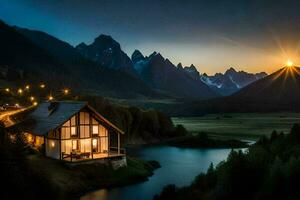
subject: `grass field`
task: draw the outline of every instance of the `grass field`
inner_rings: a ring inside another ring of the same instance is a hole
[[[239,139],[247,139],[254,140],[258,139],[262,135],[269,135],[274,130],[281,132],[288,133],[293,124],[300,123],[300,113],[269,113],[265,114],[249,113],[241,113],[236,114],[215,115],[208,115],[201,117],[180,117],[172,118],[172,121],[176,124],[181,124],[190,132],[194,134],[202,131],[207,133],[211,136]]]

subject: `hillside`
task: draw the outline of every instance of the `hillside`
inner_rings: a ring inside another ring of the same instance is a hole
[[[79,91],[85,93],[125,98],[135,98],[143,96],[154,97],[158,95],[150,89],[147,85],[137,78],[123,72],[102,68],[92,62],[85,59],[71,46],[45,33],[21,29],[17,32],[15,28],[9,26],[0,21],[0,32],[1,34],[0,41],[2,45],[0,51],[0,57],[1,79],[11,82],[11,84],[20,84],[26,83],[38,84],[42,82],[53,87],[65,86],[75,88]]]
[[[197,116],[209,113],[239,112],[265,112],[288,111],[295,112],[300,111],[300,67],[285,67],[270,75],[247,86],[236,93],[228,97],[218,98],[209,100],[189,102],[183,105],[178,109],[170,108],[166,110],[170,115],[183,116]]]

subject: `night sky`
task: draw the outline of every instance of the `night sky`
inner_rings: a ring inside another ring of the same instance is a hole
[[[90,43],[101,33],[110,35],[120,43],[124,51],[130,56],[134,49],[139,49],[143,53],[147,55],[155,51],[161,52],[163,56],[167,57],[175,64],[181,62],[185,65],[195,64],[201,73],[206,72],[210,73],[222,72],[229,67],[234,67],[240,70],[246,70],[251,72],[264,71],[271,72],[283,65],[287,59],[291,59],[296,63],[300,63],[300,14],[300,1],[280,1],[276,0],[244,1],[215,1],[211,0],[207,1],[200,0],[196,1],[182,0],[153,0],[149,1],[135,0],[84,0],[66,0],[62,1],[54,0],[0,0],[0,18],[9,24],[44,31],[61,39],[68,42],[72,45],[76,45],[81,42]]]

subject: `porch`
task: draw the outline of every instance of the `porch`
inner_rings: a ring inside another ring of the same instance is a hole
[[[82,152],[78,150],[70,152],[69,154],[62,152],[61,159],[62,160],[70,162],[78,162],[101,159],[117,158],[126,156],[126,151],[124,148],[110,147],[108,151],[106,152]]]

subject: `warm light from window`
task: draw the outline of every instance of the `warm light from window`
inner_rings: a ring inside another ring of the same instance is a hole
[[[55,145],[54,141],[51,141],[50,145],[52,146],[50,147],[55,147]]]
[[[5,91],[8,92],[11,90],[8,88],[6,88]]]
[[[34,101],[35,99],[32,95],[30,98],[31,101]]]
[[[40,87],[41,88],[45,88],[45,84],[41,84]]]
[[[17,103],[16,102],[15,107],[19,107],[19,104]]]
[[[76,127],[71,127],[71,135],[76,135]]]
[[[93,148],[96,148],[97,146],[97,139],[93,139],[92,142]]]
[[[33,102],[33,105],[36,106],[39,104],[37,102]]]
[[[30,89],[30,86],[28,85],[26,85],[25,89],[28,90]]]
[[[18,89],[18,93],[21,94],[23,93],[23,90],[22,89]]]
[[[93,130],[93,134],[98,134],[99,133],[98,128],[98,126],[97,125],[93,125],[92,130]]]
[[[72,140],[72,149],[75,150],[77,149],[77,140]]]
[[[50,101],[54,99],[53,96],[50,95],[48,98],[49,102]]]

